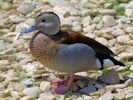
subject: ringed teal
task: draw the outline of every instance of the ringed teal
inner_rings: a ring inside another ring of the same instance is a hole
[[[51,12],[42,12],[42,13],[38,15],[35,21],[35,25],[25,30],[21,31],[21,35],[23,33],[28,33],[37,30],[39,31],[34,35],[30,41],[30,51],[33,56],[40,62],[47,67],[51,69],[56,70],[61,72],[65,72],[69,73],[69,78],[68,76],[67,80],[61,81],[57,80],[52,82],[57,86],[53,89],[55,93],[60,94],[67,92],[70,88],[74,80],[74,73],[77,72],[89,70],[95,70],[102,69],[109,66],[118,65],[123,66],[125,65],[121,62],[113,58],[113,52],[109,49],[95,40],[85,36],[79,33],[71,31],[64,31],[60,29],[60,20],[58,16],[55,13]]]

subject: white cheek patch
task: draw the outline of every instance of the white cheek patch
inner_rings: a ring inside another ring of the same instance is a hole
[[[53,27],[53,23],[45,23],[45,26],[46,28]]]
[[[104,68],[109,67],[114,65],[114,63],[109,59],[104,59],[103,62],[103,66]]]

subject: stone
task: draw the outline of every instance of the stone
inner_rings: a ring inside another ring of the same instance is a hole
[[[130,39],[129,35],[122,35],[120,36],[119,36],[116,38],[117,42],[123,44],[127,44],[127,43]]]
[[[75,92],[79,90],[79,88],[75,83],[72,87],[72,91],[74,91]]]
[[[79,90],[79,92],[83,93],[88,95],[89,94],[96,91],[96,90],[95,86],[91,85],[88,85],[88,86]]]
[[[106,73],[99,77],[99,80],[105,83],[113,85],[111,84],[118,84],[120,80],[119,76],[117,72],[113,70],[111,70],[107,73]]]
[[[111,92],[111,91],[107,92],[105,94],[98,98],[98,100],[105,100],[106,97],[106,100],[113,100],[114,97],[112,93]]]
[[[31,88],[26,88],[22,91],[24,95],[30,96],[34,98],[37,98],[38,96],[41,92],[40,88],[38,87],[29,87]]]
[[[42,93],[39,95],[39,99],[37,100],[55,100],[55,95],[54,95],[50,92],[48,92],[44,93],[46,92]]]
[[[76,73],[75,74],[75,75],[84,76],[88,76],[88,73],[86,72],[78,72]]]
[[[103,37],[107,39],[113,39],[115,37],[112,35],[112,31],[114,31],[110,28],[105,28],[107,29],[103,29],[99,31],[95,31],[95,34],[100,37]]]
[[[133,27],[129,27],[125,28],[125,31],[128,33],[133,33]]]
[[[91,17],[89,16],[87,16],[83,18],[81,23],[82,23],[83,26],[86,27],[90,25],[91,21]]]
[[[124,100],[125,99],[125,95],[124,92],[120,92],[113,95],[120,100]]]
[[[126,93],[126,98],[133,98],[133,93],[128,93],[127,95]]]
[[[114,25],[115,21],[114,16],[106,15],[104,17],[103,15],[103,19],[102,17],[104,23],[104,27],[109,27],[113,25]]]
[[[104,15],[112,15],[116,14],[115,10],[113,9],[103,9],[105,10],[101,10],[98,12]]]
[[[24,3],[20,5],[17,9],[20,13],[25,14],[27,14],[33,11],[36,7],[36,5],[32,3]]]
[[[51,83],[47,81],[43,81],[42,83],[41,81],[40,88],[41,90],[46,92],[50,90],[51,86]]]
[[[114,47],[116,44],[116,39],[110,39],[108,42],[109,47]]]
[[[21,100],[32,100],[34,99],[30,96],[25,96],[21,98],[19,99]]]
[[[117,84],[113,86],[117,89],[122,89],[128,86],[126,85],[128,84]]]
[[[126,9],[125,11],[125,15],[131,17],[133,17],[133,9]]]
[[[86,86],[85,82],[79,80],[79,81],[76,82],[76,83],[80,88],[84,88]]]
[[[131,1],[127,4],[126,8],[133,9],[133,1]]]
[[[9,16],[9,19],[14,23],[19,23],[25,20],[24,18],[16,15],[13,15]]]
[[[133,46],[133,39],[129,41],[128,42],[129,45]]]
[[[95,83],[95,87],[98,89],[104,88],[103,87],[103,86],[97,83],[96,85]]]
[[[95,39],[97,41],[102,44],[106,46],[108,46],[108,40],[102,37],[99,37]]]
[[[19,92],[15,91],[11,91],[10,93],[12,97],[18,97],[19,99]]]
[[[4,42],[0,42],[0,51],[6,50],[7,48],[6,44]]]
[[[133,71],[133,63],[130,68],[131,71]]]
[[[118,28],[114,30],[113,30],[111,34],[114,36],[126,35],[124,34],[126,34],[124,30]]]
[[[0,60],[0,67],[3,67],[9,65],[9,61],[7,60]]]

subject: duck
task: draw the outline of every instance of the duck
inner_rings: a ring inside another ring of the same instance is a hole
[[[69,30],[62,30],[61,27],[61,22],[59,17],[56,13],[49,11],[45,11],[47,12],[42,12],[36,17],[34,25],[26,29],[21,31],[20,34],[24,34],[36,31],[34,35],[31,39],[29,44],[30,52],[38,61],[48,68],[56,71],[68,73],[68,78],[65,80],[53,80],[52,82],[54,85],[53,92],[57,94],[63,94],[67,92],[72,86],[74,81],[75,75],[73,75],[77,72],[80,72],[90,70],[100,70],[105,68],[108,67],[116,65],[125,66],[123,62],[119,61],[114,58],[114,53],[107,47],[93,39],[83,35],[80,33]]]

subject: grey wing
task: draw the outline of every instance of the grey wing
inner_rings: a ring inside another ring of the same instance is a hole
[[[60,68],[65,67],[64,70],[66,70],[68,73],[71,69],[71,71],[73,70],[74,72],[92,69],[96,69],[93,67],[97,67],[96,54],[94,50],[92,48],[85,44],[80,43],[76,43],[74,44],[61,44],[57,53],[55,56],[54,60],[55,62],[59,67]]]

